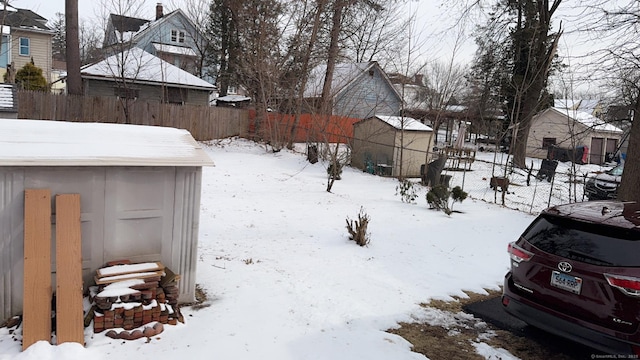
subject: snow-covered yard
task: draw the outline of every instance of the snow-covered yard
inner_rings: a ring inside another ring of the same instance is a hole
[[[419,187],[417,204],[404,204],[396,193],[397,180],[370,175],[347,167],[329,194],[326,190],[326,171],[323,163],[309,164],[303,154],[286,151],[272,153],[245,139],[227,139],[204,145],[217,166],[204,169],[202,193],[197,281],[209,296],[205,306],[198,309],[182,308],[187,323],[165,327],[165,332],[149,340],[121,341],[85,330],[86,348],[74,343],[54,346],[41,342],[20,353],[20,328],[12,335],[7,328],[0,329],[0,359],[177,359],[337,359],[419,359],[425,357],[410,351],[411,345],[402,338],[385,332],[401,321],[428,320],[435,323],[449,321],[442,312],[418,306],[430,299],[448,299],[452,296],[466,297],[464,290],[482,293],[487,289],[498,289],[508,268],[507,243],[515,239],[534,217],[529,213],[504,208],[481,200],[468,199],[454,207],[458,212],[450,216],[428,209],[423,188]],[[370,217],[369,229],[371,241],[367,247],[360,247],[348,239],[345,219],[355,219],[361,207]],[[488,182],[479,168],[465,175],[465,188],[472,189],[473,182],[488,188]],[[495,352],[505,358],[504,351],[476,345],[487,358]],[[454,174],[453,184],[461,180],[460,174]]]

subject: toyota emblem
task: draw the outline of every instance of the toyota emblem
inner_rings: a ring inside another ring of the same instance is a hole
[[[572,266],[570,263],[563,261],[559,263],[558,264],[558,269],[563,272],[568,273],[572,271]]]

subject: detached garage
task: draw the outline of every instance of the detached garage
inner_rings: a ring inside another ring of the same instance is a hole
[[[578,147],[585,147],[589,149],[588,163],[595,164],[604,164],[607,153],[616,153],[623,134],[622,130],[586,112],[556,108],[547,108],[533,117],[527,141],[527,157],[546,158],[550,147],[555,146],[572,149]]]
[[[179,301],[193,301],[195,294],[195,277],[202,167],[214,165],[206,153],[186,130],[158,127],[96,123],[77,123],[52,121],[0,119],[0,323],[9,317],[22,313],[24,248],[24,189],[46,188],[51,190],[52,200],[56,194],[80,193],[82,234],[82,272],[85,288],[92,285],[94,272],[108,261],[127,259],[137,262],[159,261],[181,276]],[[52,228],[55,228],[55,207],[52,207]],[[52,274],[55,268],[55,252],[52,252]],[[52,237],[52,250],[55,245],[55,236]]]

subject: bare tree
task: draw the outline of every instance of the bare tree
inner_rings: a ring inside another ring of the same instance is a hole
[[[455,57],[452,57],[448,63],[440,62],[436,61],[429,64],[426,68],[426,84],[428,91],[425,99],[428,106],[433,128],[436,133],[436,141],[438,141],[437,134],[443,122],[447,121],[448,128],[452,131],[450,123],[452,119],[448,114],[447,106],[452,105],[452,101],[457,97],[461,96],[466,84],[465,76],[467,72],[466,68],[462,65],[454,62]]]
[[[103,57],[101,46],[104,34],[103,33],[100,24],[83,18],[80,22],[79,31],[79,47],[81,64],[84,65],[98,61]]]
[[[114,90],[122,106],[126,123],[131,122],[131,108],[137,97],[134,83],[143,65],[142,53],[137,51],[131,51],[135,46],[131,39],[132,32],[139,30],[130,28],[129,19],[137,16],[141,11],[142,4],[134,0],[102,0],[103,19],[111,19],[104,25],[105,31],[104,44],[103,48],[105,60],[104,65],[115,80],[116,86]]]
[[[378,8],[372,7],[364,3],[359,3],[348,9],[345,17],[344,32],[344,37],[342,41],[343,56],[348,60],[355,62],[377,61],[383,65],[390,63],[397,62],[397,55],[404,53],[404,47],[409,40],[407,36],[409,32],[410,21],[403,16],[401,6],[397,6],[393,3],[386,4]]]
[[[637,118],[640,113],[640,88],[639,84],[640,76],[640,59],[638,52],[640,45],[637,40],[637,33],[640,28],[640,19],[638,15],[638,0],[626,0],[615,2],[599,0],[591,0],[588,7],[596,17],[587,26],[590,33],[607,40],[602,47],[591,54],[597,63],[595,78],[612,80],[617,86],[619,98],[632,109],[633,114],[626,157],[625,166],[620,187],[618,191],[618,200],[640,201],[640,187],[636,184],[640,176],[640,124]]]
[[[304,1],[302,9],[302,14],[309,14],[299,17],[296,21],[296,31],[290,41],[291,42],[287,56],[297,60],[297,71],[293,71],[293,74],[297,74],[299,81],[293,82],[297,84],[297,89],[294,88],[296,94],[289,92],[294,98],[293,113],[294,111],[294,120],[289,132],[289,137],[287,147],[292,148],[294,135],[298,127],[303,107],[304,97],[304,92],[308,82],[309,75],[312,65],[312,57],[318,38],[322,23],[322,16],[327,5],[327,0],[316,0],[310,10],[308,10],[308,2]],[[304,30],[307,26],[309,17],[312,19],[310,33]],[[304,35],[308,33],[308,40],[304,41],[307,36]],[[289,76],[284,75],[288,78],[292,77],[290,72]]]
[[[513,165],[525,168],[526,146],[532,117],[540,110],[546,94],[547,83],[556,53],[558,42],[562,33],[562,27],[554,32],[552,19],[563,0],[517,0],[504,3],[496,2],[492,9],[492,13],[480,36],[497,43],[507,43],[506,51],[503,55],[507,61],[501,63],[507,66],[508,70],[502,82],[502,93],[507,103],[505,113],[510,122],[512,133],[511,151],[513,155]],[[483,1],[475,1],[472,6],[485,5]]]

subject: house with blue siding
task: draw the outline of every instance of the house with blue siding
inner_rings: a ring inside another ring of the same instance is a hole
[[[103,47],[109,49],[114,53],[122,52],[128,48],[137,47],[179,68],[204,79],[210,83],[214,83],[214,79],[207,76],[209,69],[202,68],[202,59],[204,51],[205,37],[185,14],[179,9],[164,15],[163,5],[159,2],[156,6],[156,13],[155,20],[149,20],[114,14],[110,15]]]
[[[402,99],[384,71],[376,61],[358,63],[340,63],[336,64],[331,85],[331,115],[343,116],[362,119],[378,115],[396,116],[400,114]],[[322,64],[314,68],[311,72],[304,93],[305,102],[309,107],[308,111],[317,113],[320,111],[322,91],[325,80],[326,64]]]

